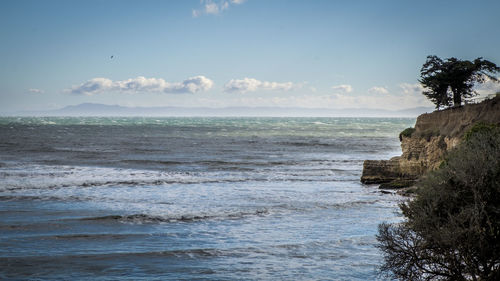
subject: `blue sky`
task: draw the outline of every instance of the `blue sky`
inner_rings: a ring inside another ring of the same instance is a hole
[[[0,5],[0,112],[49,109],[87,102],[133,106],[182,106],[189,107],[264,106],[342,108],[361,107],[399,109],[430,105],[420,93],[418,82],[420,68],[427,55],[473,59],[481,56],[500,65],[500,1],[286,1],[272,0],[114,1],[110,0],[88,1],[43,1],[3,0]],[[486,84],[481,93],[487,94],[500,88]]]

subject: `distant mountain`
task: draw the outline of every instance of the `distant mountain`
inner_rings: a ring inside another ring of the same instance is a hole
[[[207,117],[211,116],[216,117],[228,117],[232,116],[253,117],[355,117],[415,117],[426,112],[432,112],[434,108],[428,107],[419,107],[396,111],[380,109],[352,108],[348,109],[307,108],[263,107],[231,107],[219,108],[197,107],[190,108],[184,107],[128,107],[116,105],[111,105],[87,103],[68,106],[60,109],[47,111],[30,111],[18,112],[7,115],[22,116],[150,116],[181,117],[194,116]]]

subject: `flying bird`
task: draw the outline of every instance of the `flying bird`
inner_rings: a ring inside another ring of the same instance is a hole
[[[113,59],[114,57],[112,54],[110,58]]]

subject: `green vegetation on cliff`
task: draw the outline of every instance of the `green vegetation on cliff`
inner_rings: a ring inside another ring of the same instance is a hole
[[[490,132],[494,132],[498,126],[498,125],[481,122],[479,122],[473,125],[464,135],[463,139],[468,142],[469,141],[473,140],[476,135],[479,134],[484,134]]]
[[[405,221],[398,224],[380,224],[377,238],[379,242],[378,247],[384,252],[384,261],[382,272],[402,280],[500,280],[500,128],[495,125],[480,124],[474,126],[465,134],[464,141],[456,148],[449,152],[445,162],[438,170],[428,173],[417,185],[416,198],[400,205]]]
[[[415,128],[409,127],[411,128],[407,128],[400,133],[399,136],[400,141],[402,141],[403,137],[411,137],[414,132],[415,132]]]

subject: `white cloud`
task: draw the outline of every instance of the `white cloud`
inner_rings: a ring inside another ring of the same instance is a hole
[[[201,0],[200,2],[202,6],[202,8],[198,9],[193,9],[192,12],[192,16],[194,17],[198,17],[204,14],[207,14],[216,15],[226,10],[230,7],[230,4],[239,5],[237,4],[241,4],[246,1],[244,0],[229,0],[231,1],[223,0]]]
[[[423,90],[423,86],[419,83],[413,84],[407,83],[403,83],[398,86],[402,89],[402,90],[404,94],[410,95],[417,94],[422,94]]]
[[[375,86],[371,88],[368,91],[368,93],[375,94],[389,94],[388,90],[384,87],[379,87]]]
[[[194,93],[202,91],[206,91],[212,88],[214,84],[215,83],[211,80],[203,76],[194,76],[196,77],[191,77],[187,79],[180,83],[174,83],[173,85],[172,92],[176,92],[183,93],[185,92]]]
[[[87,81],[77,86],[73,86],[72,88],[65,90],[74,94],[81,94],[92,95],[101,92],[105,90],[111,90],[113,87],[113,81],[109,79],[105,78],[94,78],[92,79]]]
[[[45,92],[44,90],[35,88],[32,88],[28,89],[28,92],[32,93],[41,94]]]
[[[141,92],[175,93],[194,93],[209,90],[214,85],[213,81],[203,76],[199,76],[191,77],[181,82],[167,82],[163,79],[159,78],[148,78],[140,76],[138,77],[120,81],[115,81],[105,78],[94,78],[79,85],[77,85],[65,90],[67,92],[74,94],[80,94],[91,95],[101,93],[105,91],[114,92],[134,93]]]
[[[275,82],[260,81],[253,78],[245,78],[241,79],[233,79],[228,82],[224,85],[224,92],[238,92],[243,93],[248,92],[252,92],[260,90],[270,90],[287,91],[297,86],[291,82],[285,82],[281,83]]]
[[[226,2],[222,3],[224,4],[219,4],[212,2],[210,2],[205,4],[205,13],[209,14],[213,14],[215,15],[224,10],[228,8],[228,3]]]
[[[500,91],[500,82],[495,81],[487,77],[486,76],[485,81],[485,82],[481,84],[477,84],[474,88],[475,91],[479,94],[478,98],[481,98],[486,97],[489,95],[495,94]],[[500,81],[500,77],[496,78]]]
[[[336,92],[347,93],[349,93],[353,91],[353,89],[351,85],[343,84],[341,85],[334,86],[330,87]]]

